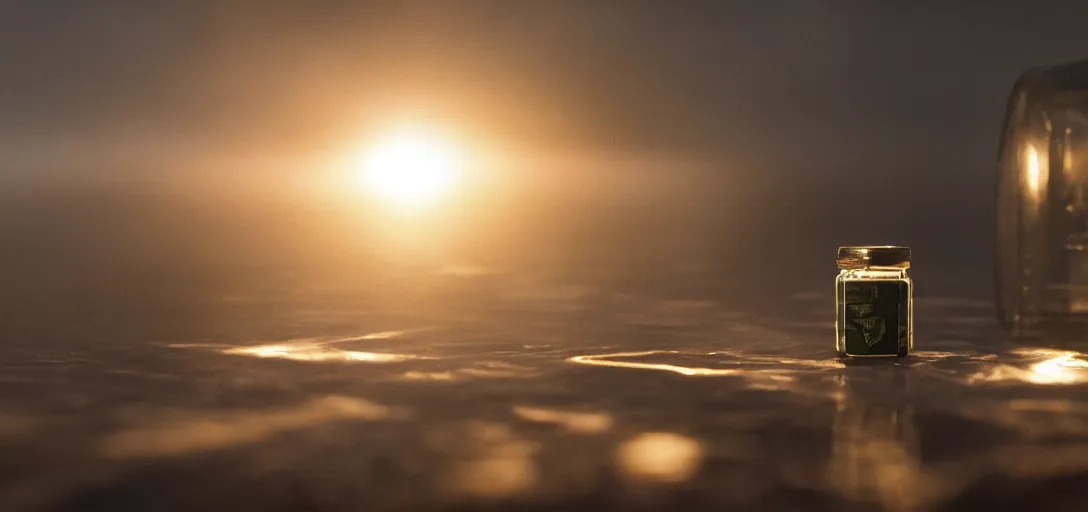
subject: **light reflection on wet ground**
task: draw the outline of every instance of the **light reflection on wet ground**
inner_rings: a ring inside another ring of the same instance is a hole
[[[249,356],[261,358],[280,358],[298,361],[321,362],[332,361],[381,363],[403,361],[415,357],[410,355],[368,352],[352,350],[346,350],[321,344],[291,341],[282,343],[241,347],[235,347],[223,350],[223,354]]]
[[[891,510],[970,510],[998,503],[1069,503],[1088,478],[1088,354],[1011,346],[994,338],[996,329],[982,321],[984,303],[951,299],[919,300],[919,352],[910,359],[846,364],[830,356],[826,295],[807,291],[793,296],[799,312],[789,321],[711,301],[660,301],[572,286],[512,293],[498,318],[477,312],[456,318],[432,318],[338,336],[58,348],[14,347],[0,367],[7,400],[0,408],[0,448],[13,455],[0,462],[0,510],[162,509],[166,508],[256,510],[432,509],[463,505],[568,506],[599,509],[658,508],[736,508],[750,510],[876,509]]]
[[[689,437],[671,433],[651,432],[638,435],[633,439],[623,442],[618,449],[616,456],[620,470],[637,479],[646,479],[669,483],[678,483],[690,479],[696,472],[701,461],[703,448],[698,441]]]
[[[1088,382],[1088,359],[1085,354],[1074,351],[1064,351],[1060,350],[1024,348],[1014,350],[1010,353],[1018,360],[1013,364],[995,364],[969,377],[969,382],[979,382],[988,383],[1008,381],[1041,385],[1066,385]]]
[[[363,400],[344,396],[327,396],[309,400],[297,406],[267,411],[235,411],[228,413],[204,414],[160,412],[143,423],[106,438],[101,445],[102,454],[109,458],[147,457],[184,455],[212,450],[238,447],[266,440],[282,431],[306,428],[332,421],[345,420],[358,420],[371,421],[391,418],[397,415],[390,408]]]
[[[517,406],[512,410],[516,416],[526,421],[558,425],[568,432],[579,434],[598,434],[607,432],[612,428],[613,420],[609,413],[592,412],[564,411],[537,407]]]

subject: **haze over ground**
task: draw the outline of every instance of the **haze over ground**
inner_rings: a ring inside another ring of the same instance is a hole
[[[0,4],[0,57],[6,72],[0,87],[0,179],[5,309],[24,335],[62,312],[81,312],[116,329],[142,305],[257,290],[304,288],[322,280],[365,291],[368,276],[392,272],[387,262],[409,263],[411,253],[434,266],[450,264],[499,267],[559,259],[552,270],[573,278],[600,268],[663,292],[677,268],[701,268],[714,274],[699,293],[721,296],[825,286],[834,272],[830,251],[848,243],[896,243],[914,246],[922,290],[989,296],[993,172],[997,135],[1006,96],[1019,72],[1033,65],[1066,61],[1088,53],[1080,31],[1079,2],[904,3],[838,2],[642,2],[617,6],[567,2],[6,2]],[[490,170],[502,179],[431,220],[428,229],[388,218],[352,185],[344,158],[401,120],[436,124],[468,142],[476,153],[505,157]],[[433,253],[397,251],[386,230],[431,239]]]

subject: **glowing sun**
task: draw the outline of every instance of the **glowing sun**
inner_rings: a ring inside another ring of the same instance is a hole
[[[448,190],[456,180],[460,169],[460,158],[452,143],[436,134],[419,130],[402,130],[378,140],[363,156],[358,164],[361,178],[365,187],[378,196],[399,202],[418,203],[432,200]]]

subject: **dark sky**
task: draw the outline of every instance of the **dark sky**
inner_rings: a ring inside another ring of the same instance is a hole
[[[944,1],[521,2],[460,0],[443,2],[119,1],[100,2],[7,0],[0,4],[0,57],[5,73],[0,85],[0,125],[9,154],[97,146],[105,139],[131,147],[202,147],[205,151],[246,152],[273,145],[281,151],[314,149],[353,126],[377,123],[393,108],[417,108],[469,122],[488,135],[542,147],[679,152],[725,156],[789,172],[853,173],[876,166],[907,167],[926,175],[984,171],[990,163],[1003,100],[1017,74],[1028,66],[1072,59],[1088,54],[1083,28],[1088,10],[1079,0],[1004,2]]]
[[[706,160],[721,179],[720,190],[697,182],[665,192],[655,187],[626,206],[597,207],[603,194],[565,197],[534,194],[536,203],[491,211],[491,228],[474,224],[481,253],[502,246],[525,253],[523,242],[588,253],[614,232],[633,260],[658,251],[657,262],[694,257],[731,264],[738,276],[784,280],[776,264],[818,284],[831,279],[835,245],[855,243],[904,243],[916,249],[918,273],[931,291],[940,285],[924,275],[941,265],[953,276],[972,268],[966,287],[988,294],[996,146],[1005,101],[1016,77],[1028,67],[1088,57],[1088,5],[1082,1],[956,1],[520,1],[350,2],[316,1],[0,0],[0,194],[45,175],[68,183],[127,174],[202,182],[208,162],[313,157],[366,134],[406,110],[471,130],[478,138],[516,147],[533,158],[562,153]],[[342,225],[355,213],[303,222],[295,212],[225,213],[186,197],[181,205],[100,201],[85,208],[28,199],[0,216],[10,261],[0,266],[14,291],[39,294],[43,305],[72,290],[89,293],[101,282],[126,282],[152,291],[186,289],[247,269],[266,282],[261,257],[273,263],[291,247],[320,270],[330,266],[328,254],[340,254],[349,269],[374,241],[346,236]],[[623,178],[613,173],[609,181],[584,182],[606,193]],[[661,179],[683,181],[682,172],[664,165]],[[656,262],[636,271],[652,277]],[[579,233],[545,235],[565,227]]]

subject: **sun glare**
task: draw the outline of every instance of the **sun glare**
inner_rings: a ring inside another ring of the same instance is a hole
[[[383,198],[403,203],[418,203],[433,200],[451,187],[457,177],[460,162],[451,143],[433,134],[416,130],[399,132],[378,141],[364,156],[360,164],[363,182],[370,191]]]

